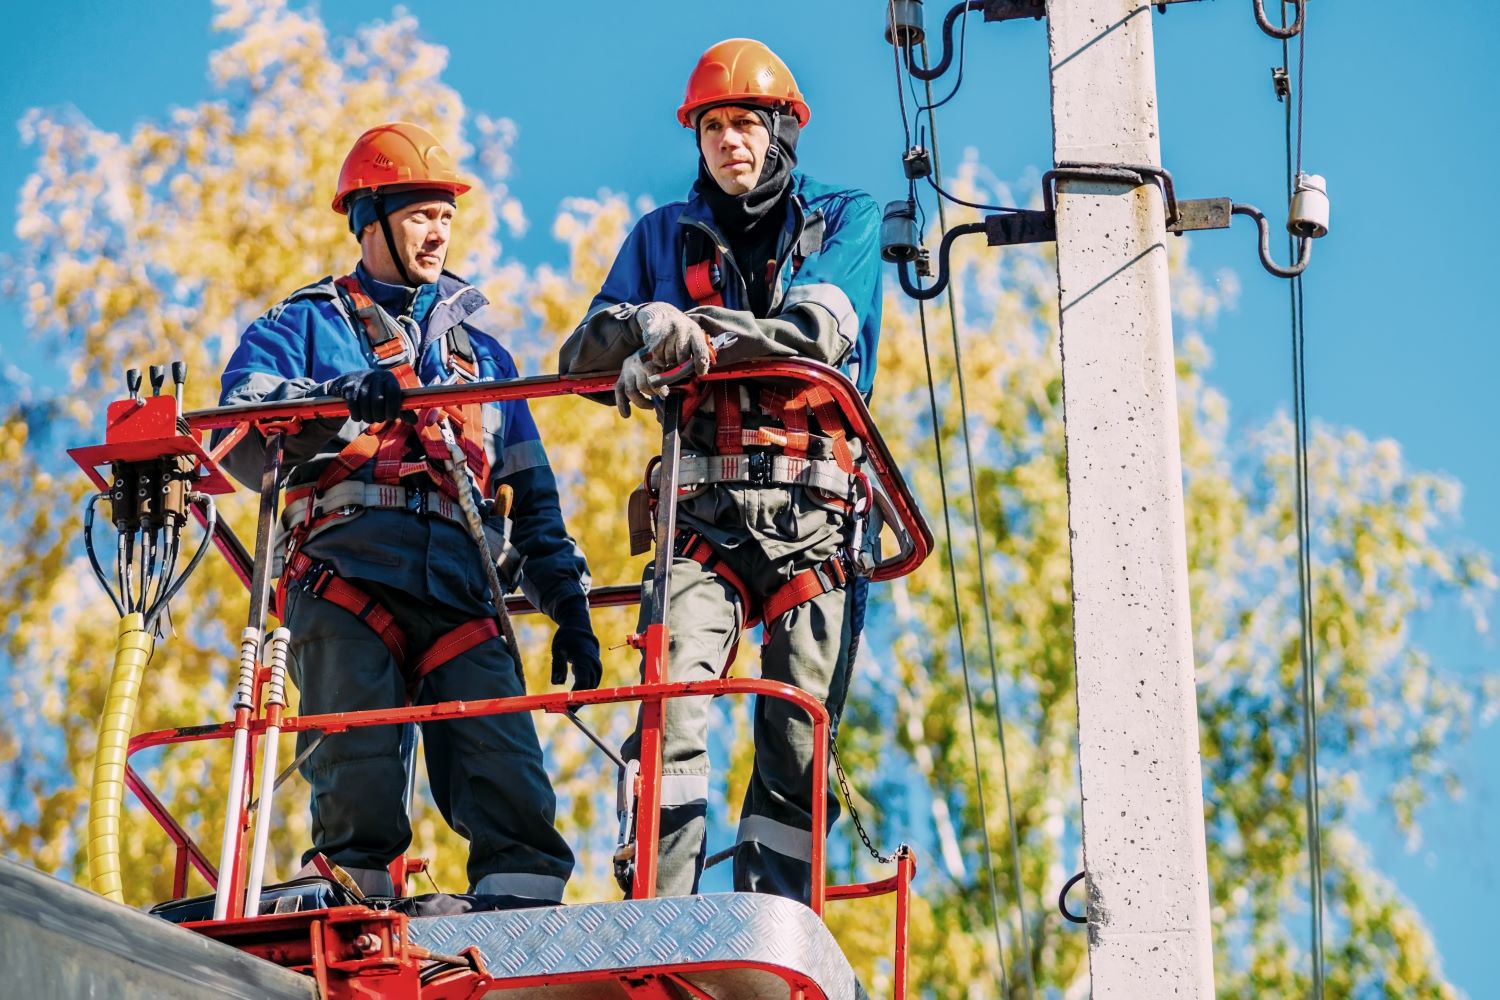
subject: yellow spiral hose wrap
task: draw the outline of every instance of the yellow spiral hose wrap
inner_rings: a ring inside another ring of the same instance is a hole
[[[90,886],[97,893],[118,902],[124,903],[120,864],[120,821],[124,804],[127,749],[135,718],[143,674],[154,647],[154,638],[146,631],[143,613],[133,613],[120,618],[113,668],[104,711],[100,721],[90,796],[87,851]]]

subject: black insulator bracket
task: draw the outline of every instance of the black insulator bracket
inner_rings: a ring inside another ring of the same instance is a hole
[[[1023,210],[1013,212],[994,214],[985,217],[984,224],[987,243],[991,246],[1002,246],[1049,242],[1054,242],[1057,235],[1055,213],[1041,210]]]
[[[1185,232],[1229,228],[1232,221],[1232,201],[1228,198],[1210,198],[1178,201],[1178,218],[1176,223],[1167,227],[1169,232],[1179,235]]]
[[[932,158],[929,150],[920,146],[912,146],[902,157],[903,170],[906,178],[914,180],[930,177],[932,173]]]
[[[1287,70],[1283,67],[1276,66],[1271,68],[1271,73],[1275,97],[1280,103],[1291,95],[1291,86]]]

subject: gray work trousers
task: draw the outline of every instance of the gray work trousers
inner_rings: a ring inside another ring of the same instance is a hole
[[[733,858],[735,891],[764,892],[807,902],[811,883],[812,723],[802,708],[781,699],[756,697],[753,715],[754,766],[744,802]],[[760,602],[799,572],[826,562],[844,543],[847,518],[796,488],[719,485],[681,504],[678,525],[702,536]],[[707,740],[711,698],[692,697],[671,699],[664,704],[662,811],[657,887],[660,896],[696,893],[703,866],[709,771]],[[852,610],[848,587],[841,587],[791,609],[768,628],[761,654],[761,677],[797,686],[822,701],[835,720],[841,711],[848,689]],[[739,637],[745,615],[733,586],[695,560],[678,555],[671,565],[669,680],[677,682],[718,678]],[[654,588],[650,566],[643,581],[642,627]],[[640,756],[639,728],[622,749],[628,760]],[[836,795],[827,790],[828,827],[840,813]]]
[[[559,901],[573,866],[572,852],[554,826],[556,804],[530,713],[512,713],[423,723],[423,738],[431,795],[447,823],[469,842],[469,891]],[[311,787],[312,848],[303,861],[319,851],[341,866],[375,875],[409,847],[413,831],[403,803],[407,777],[400,751],[400,726],[361,727],[327,737],[300,768]],[[354,614],[294,586],[287,594],[286,622],[292,634],[289,669],[301,692],[301,715],[397,707],[406,704],[406,681],[381,639]],[[426,675],[416,696],[416,704],[516,696],[525,688],[502,639],[492,638]],[[437,638],[473,616],[370,581],[349,580],[389,609],[408,638],[409,662],[414,663]],[[309,743],[308,733],[299,733],[299,752]]]

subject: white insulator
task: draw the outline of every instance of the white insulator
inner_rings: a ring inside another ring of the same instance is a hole
[[[272,633],[268,646],[268,656],[270,671],[267,699],[267,704],[286,706],[285,689],[290,633],[286,627],[279,627]]]
[[[254,627],[246,627],[243,632],[240,647],[240,667],[237,685],[231,709],[254,709],[253,691],[258,657],[260,649],[261,631]]]
[[[1320,175],[1300,174],[1290,207],[1287,228],[1292,235],[1302,238],[1320,238],[1329,232],[1330,206],[1325,179]]]

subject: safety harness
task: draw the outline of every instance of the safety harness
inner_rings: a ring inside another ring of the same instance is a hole
[[[288,534],[285,564],[276,593],[277,614],[284,617],[287,592],[294,587],[339,606],[363,621],[381,640],[406,678],[408,697],[414,697],[423,677],[444,664],[502,633],[495,617],[475,618],[442,635],[412,663],[407,638],[391,611],[362,589],[336,575],[326,562],[311,559],[301,549],[312,536],[366,508],[404,509],[443,518],[465,526],[458,496],[470,487],[449,472],[450,455],[440,422],[450,419],[470,474],[479,485],[488,482],[489,465],[483,443],[483,422],[480,403],[424,409],[413,422],[401,419],[374,424],[342,449],[312,484],[288,489],[282,520]],[[380,366],[392,372],[404,390],[421,387],[406,338],[352,274],[334,281],[348,314],[357,319]],[[471,341],[460,322],[443,334],[444,364],[451,382],[466,383],[478,380],[478,365]],[[502,516],[509,516],[510,491],[504,487],[494,506]],[[350,478],[356,471],[373,462],[373,483]],[[423,479],[409,487],[403,482],[418,475]],[[496,594],[497,611],[504,612]]]
[[[715,417],[715,455],[685,455],[679,460],[678,495],[691,495],[712,484],[727,482],[808,487],[817,491],[822,500],[848,514],[862,515],[869,504],[870,482],[857,467],[841,411],[829,390],[816,385],[789,392],[767,383],[720,381],[695,387],[683,402],[683,423],[709,402]],[[799,572],[761,602],[704,538],[689,529],[680,529],[674,542],[675,554],[694,560],[729,584],[739,597],[746,630],[763,623],[768,632],[787,611],[847,584],[855,566],[849,552],[843,550],[816,566]],[[705,230],[690,225],[685,232],[683,265],[685,286],[698,306],[723,306],[724,252]],[[794,277],[807,258],[821,249],[824,229],[821,212],[809,215],[790,257]],[[813,439],[810,417],[830,443],[831,458],[809,458]],[[745,411],[759,411],[773,423],[746,428]],[[655,500],[656,460],[647,468],[645,493]],[[776,261],[769,261],[765,281],[774,289],[778,271]],[[778,450],[748,452],[746,448],[773,448]],[[642,540],[632,532],[632,549]]]

